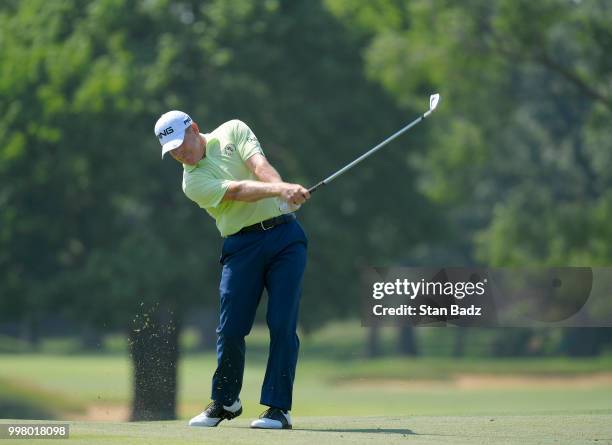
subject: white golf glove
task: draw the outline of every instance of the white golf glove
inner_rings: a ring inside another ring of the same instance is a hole
[[[278,206],[278,207],[282,214],[285,214],[292,213],[298,210],[298,209],[302,206],[291,203],[285,201],[281,199],[277,198]]]

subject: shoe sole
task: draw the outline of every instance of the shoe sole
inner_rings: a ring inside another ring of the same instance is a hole
[[[250,426],[250,428],[255,429],[275,430],[288,429],[292,429],[292,425],[288,425],[280,428],[271,428],[256,426]]]
[[[221,421],[226,420],[230,421],[241,415],[243,411],[243,409],[241,406],[237,411],[233,413],[228,411],[226,412],[230,413],[220,419],[220,421],[214,426],[218,426]]]

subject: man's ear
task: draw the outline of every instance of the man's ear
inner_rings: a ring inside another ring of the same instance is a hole
[[[197,123],[193,122],[192,122],[191,126],[197,135],[200,131],[198,126]]]

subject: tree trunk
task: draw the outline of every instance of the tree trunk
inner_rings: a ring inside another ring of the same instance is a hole
[[[200,312],[200,319],[198,324],[200,336],[198,347],[199,351],[214,351],[216,348],[217,337],[216,330],[218,320],[218,316],[215,309],[207,307]]]
[[[366,347],[366,357],[379,357],[382,353],[380,345],[380,340],[379,327],[374,325],[373,325],[368,329],[368,333]]]
[[[82,326],[81,337],[81,348],[83,351],[94,352],[99,352],[102,350],[103,336],[99,330],[94,327],[88,325]]]
[[[28,315],[24,320],[22,324],[21,337],[24,340],[29,343],[30,348],[35,351],[39,349],[40,344],[39,319],[36,313]]]
[[[407,325],[405,326],[400,326],[398,334],[398,351],[401,355],[412,356],[416,356],[418,352],[413,326]]]
[[[465,337],[466,333],[465,328],[460,327],[452,329],[455,334],[453,340],[454,340],[453,345],[453,357],[463,357],[465,350]]]
[[[605,328],[564,328],[560,346],[562,353],[571,357],[590,357],[599,355],[601,351],[607,332]]]
[[[136,316],[135,323],[129,334],[130,353],[133,363],[133,396],[131,421],[171,420],[176,419],[177,370],[179,354],[179,347],[178,343],[180,328],[180,324],[172,308],[165,306],[157,305],[144,314]]]

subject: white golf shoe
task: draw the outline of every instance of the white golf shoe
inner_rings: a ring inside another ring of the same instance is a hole
[[[292,429],[292,420],[289,411],[282,410],[278,408],[270,408],[260,415],[260,418],[251,423],[251,428],[270,429]]]
[[[230,420],[242,414],[242,406],[239,398],[231,406],[225,406],[219,402],[213,401],[207,406],[204,412],[192,418],[189,422],[189,426],[206,427],[215,427],[223,420]]]

